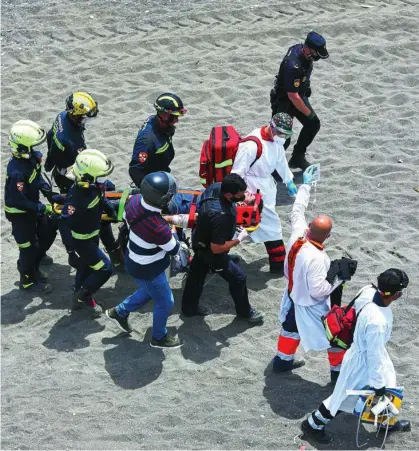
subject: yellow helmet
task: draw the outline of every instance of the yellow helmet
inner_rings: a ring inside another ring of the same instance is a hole
[[[75,116],[79,116],[96,117],[99,111],[98,108],[98,103],[93,99],[91,95],[85,92],[75,92],[69,96],[66,100],[66,109],[71,115]]]
[[[33,147],[40,145],[46,140],[46,131],[36,123],[30,120],[20,120],[12,125],[9,135],[9,142],[12,152],[15,157],[28,159],[30,158]]]
[[[113,172],[114,167],[110,160],[101,152],[95,149],[84,149],[77,157],[73,167],[73,171],[76,181],[94,183],[96,182],[98,178],[107,176]]]

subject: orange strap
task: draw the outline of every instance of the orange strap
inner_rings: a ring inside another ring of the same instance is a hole
[[[288,255],[288,291],[289,295],[292,291],[293,287],[293,273],[295,265],[296,258],[298,253],[303,245],[307,242],[306,239],[302,238],[298,238],[294,243],[291,248]]]

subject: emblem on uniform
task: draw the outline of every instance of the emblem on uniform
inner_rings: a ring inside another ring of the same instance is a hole
[[[17,182],[17,190],[21,192],[22,191],[23,191],[24,186],[24,182]]]
[[[141,163],[145,163],[148,157],[148,154],[145,152],[140,152],[138,158],[139,162]]]
[[[297,89],[300,85],[300,79],[295,79],[294,82],[294,87],[297,87]]]
[[[67,207],[68,213],[69,215],[73,215],[74,214],[76,210],[74,206],[70,205]]]

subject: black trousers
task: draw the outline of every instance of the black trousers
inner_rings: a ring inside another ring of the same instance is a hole
[[[51,217],[47,215],[37,216],[36,213],[26,213],[24,214],[6,214],[7,219],[12,223],[12,234],[19,248],[19,266],[21,275],[26,277],[26,283],[32,283],[36,271],[39,267],[40,261],[53,243],[57,234],[57,227]]]
[[[320,129],[321,123],[317,116],[312,119],[310,119],[298,110],[291,101],[290,99],[278,98],[271,91],[271,100],[272,116],[280,112],[287,112],[291,117],[295,117],[303,126],[300,132],[297,142],[294,147],[293,155],[303,155],[307,152],[307,147],[311,144]],[[314,111],[307,97],[302,97],[303,100],[307,107],[313,112]],[[284,146],[286,150],[289,146],[291,141],[290,137],[286,142]]]
[[[251,308],[248,297],[246,277],[241,267],[233,262],[227,254],[220,258],[216,273],[229,283],[229,290],[234,302],[237,315],[243,317],[249,317]],[[182,299],[182,311],[185,313],[192,313],[197,310],[204,286],[206,277],[208,273],[212,268],[200,253],[196,253],[193,258],[183,294]]]

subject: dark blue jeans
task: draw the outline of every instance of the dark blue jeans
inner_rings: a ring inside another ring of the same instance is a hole
[[[149,280],[141,279],[134,279],[140,288],[116,307],[117,314],[123,317],[128,316],[130,312],[135,311],[143,307],[151,298],[154,302],[152,335],[155,339],[160,340],[167,334],[166,323],[174,304],[174,299],[165,272],[158,274],[154,279]]]

